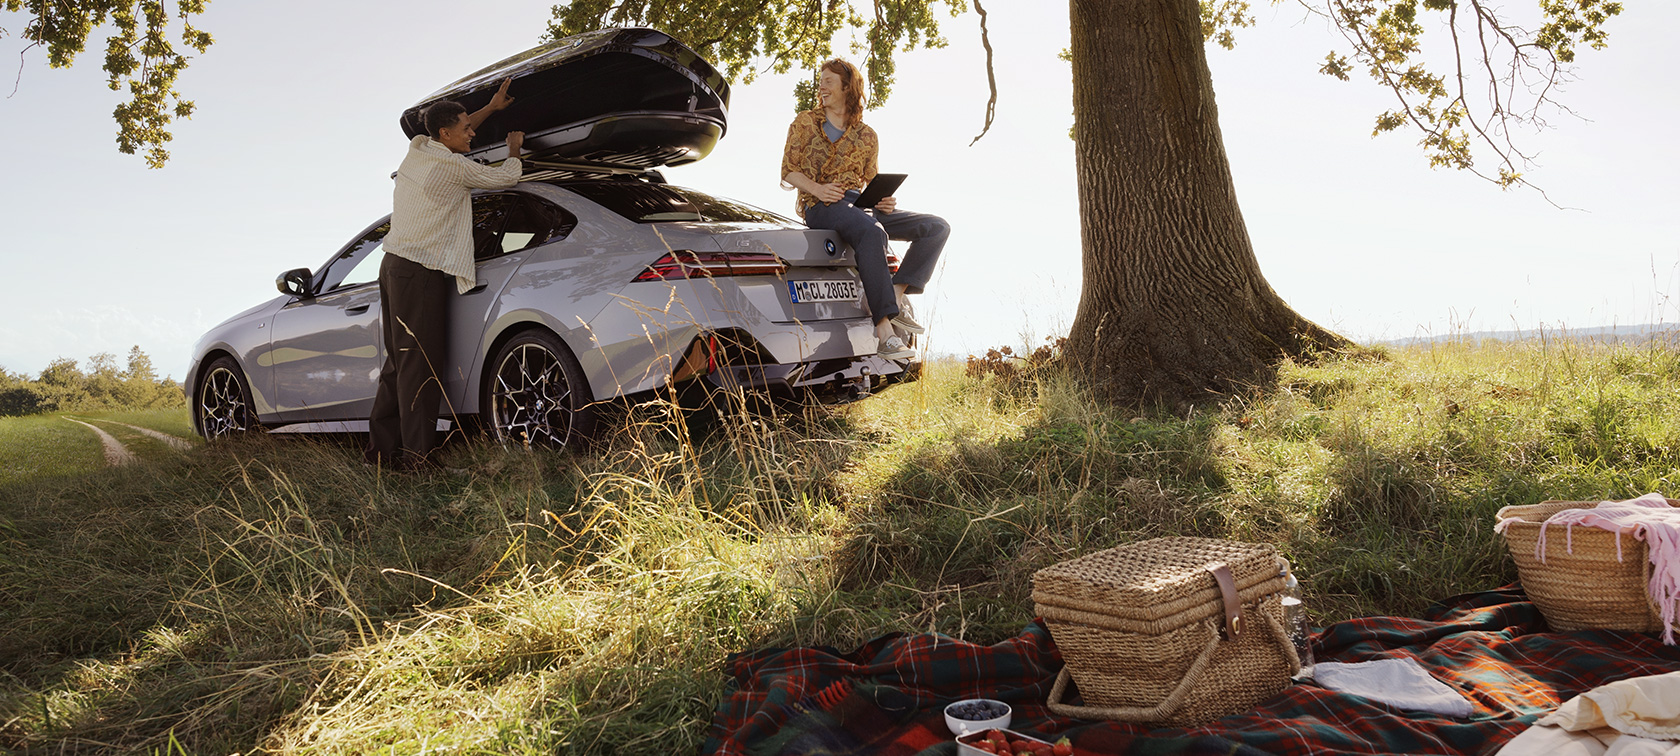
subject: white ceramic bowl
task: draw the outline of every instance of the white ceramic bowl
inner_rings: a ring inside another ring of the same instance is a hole
[[[969,733],[980,732],[990,729],[1007,729],[1012,721],[1012,709],[1008,704],[991,699],[965,699],[948,705],[944,711],[945,720],[950,731],[959,737]],[[952,715],[952,709],[964,704],[981,702],[990,703],[1001,707],[1005,710],[1001,716],[983,720],[968,720]]]

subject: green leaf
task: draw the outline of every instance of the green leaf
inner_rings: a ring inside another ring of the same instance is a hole
[[[47,49],[49,67],[59,68],[71,66],[95,29],[110,23],[102,69],[108,74],[107,85],[114,91],[127,91],[130,97],[112,113],[118,129],[116,141],[120,152],[131,154],[144,150],[149,167],[161,168],[170,155],[162,146],[173,138],[167,127],[175,117],[190,118],[194,104],[183,99],[175,84],[190,60],[177,50],[169,35],[171,16],[162,0],[4,0],[4,10],[24,13],[28,19],[20,37]],[[213,41],[210,35],[191,26],[191,18],[204,12],[205,0],[177,0],[174,17],[182,21],[179,44],[203,54]]]

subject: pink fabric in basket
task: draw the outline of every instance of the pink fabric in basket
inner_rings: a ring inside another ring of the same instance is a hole
[[[1622,560],[1620,536],[1625,533],[1646,543],[1651,570],[1648,594],[1657,605],[1664,624],[1663,644],[1674,645],[1673,625],[1676,617],[1676,599],[1680,597],[1680,510],[1670,506],[1661,494],[1651,493],[1634,499],[1623,501],[1604,501],[1590,509],[1570,509],[1556,513],[1544,522],[1537,542],[1536,557],[1544,562],[1547,528],[1553,524],[1565,526],[1566,548],[1572,554],[1572,527],[1578,525],[1615,532],[1618,562]]]

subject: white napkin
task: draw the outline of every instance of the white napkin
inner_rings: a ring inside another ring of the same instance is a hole
[[[1412,657],[1397,657],[1354,663],[1320,662],[1313,667],[1313,678],[1323,687],[1342,693],[1355,695],[1405,710],[1421,711],[1462,718],[1470,716],[1474,711],[1473,704],[1460,693],[1434,678]]]

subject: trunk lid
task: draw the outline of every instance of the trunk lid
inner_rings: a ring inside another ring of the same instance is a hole
[[[865,317],[868,313],[852,250],[841,243],[833,231],[807,229],[750,227],[716,228],[725,224],[713,224],[714,240],[723,252],[770,252],[788,265],[776,281],[766,281],[749,293],[760,312],[774,322],[808,322]]]
[[[505,137],[510,130],[525,131],[525,174],[556,174],[591,167],[636,171],[691,163],[707,156],[726,131],[730,83],[705,60],[663,32],[645,28],[617,28],[584,33],[547,43],[481,69],[436,92],[402,113],[401,126],[409,138],[426,133],[421,114],[425,107],[442,100],[456,100],[472,113],[488,103],[503,79],[511,78],[512,106],[490,117],[478,130],[466,157],[492,163],[507,159]]]
[[[826,230],[754,227],[730,224],[709,224],[717,242],[724,251],[771,251],[792,267],[840,267],[851,268],[856,266],[853,251],[842,243],[834,232]]]

